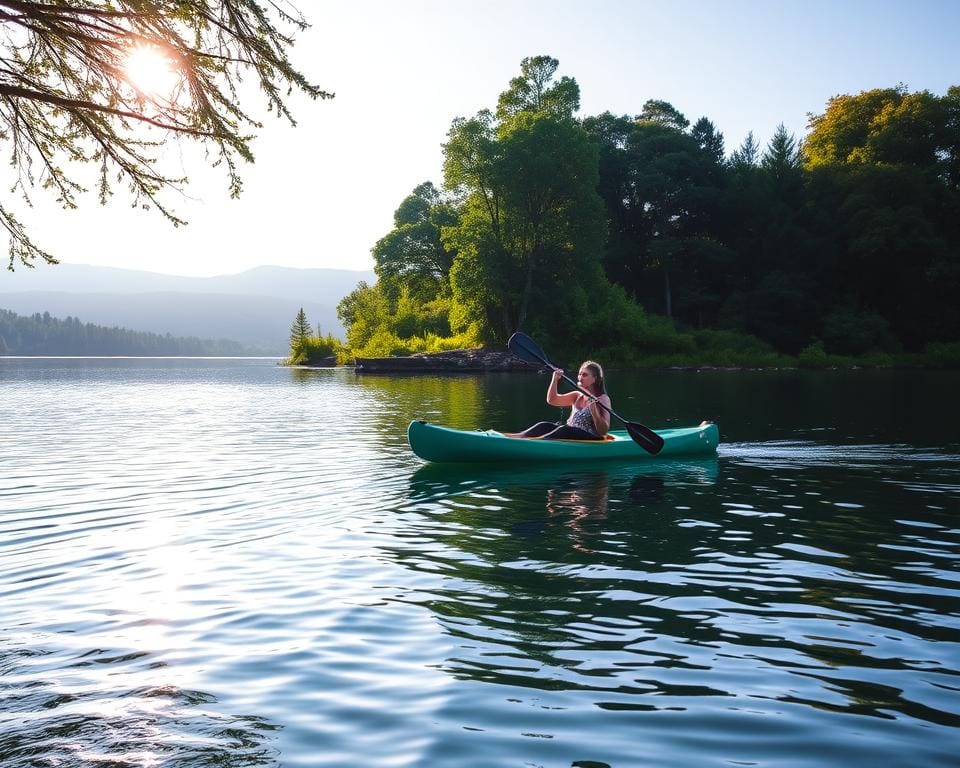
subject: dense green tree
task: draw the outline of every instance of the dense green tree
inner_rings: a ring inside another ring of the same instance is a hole
[[[290,353],[284,364],[291,365],[329,365],[337,360],[341,351],[342,343],[329,332],[325,337],[319,324],[316,329],[316,335],[311,334],[311,326],[301,306],[291,327],[290,336]]]
[[[445,231],[444,243],[458,252],[451,270],[451,283],[457,311],[451,318],[456,329],[476,324],[490,341],[503,341],[518,327],[537,324],[568,302],[576,280],[594,280],[605,232],[602,203],[597,194],[597,152],[584,130],[571,118],[576,102],[569,97],[576,83],[564,79],[555,85],[549,84],[557,62],[549,60],[533,70],[527,65],[500,98],[499,122],[486,110],[471,119],[455,120],[444,146],[444,184],[464,201],[459,222]],[[546,98],[553,94],[567,94],[567,98]],[[528,94],[545,94],[544,98],[530,98]]]
[[[945,119],[945,137],[942,162],[944,180],[950,189],[960,192],[960,86],[951,86],[942,100]]]
[[[389,314],[389,304],[383,293],[375,286],[368,285],[365,281],[361,281],[356,288],[339,302],[337,308],[337,315],[347,332],[347,345],[353,349],[359,349],[366,345]]]
[[[640,266],[638,257],[639,241],[643,234],[631,188],[631,165],[625,149],[628,137],[634,126],[634,120],[627,116],[616,116],[609,112],[583,119],[583,126],[597,147],[599,176],[598,191],[606,207],[608,226],[608,234],[604,257],[604,268],[609,279],[623,287],[635,298]]]
[[[178,190],[186,180],[161,170],[157,161],[160,147],[171,138],[191,139],[206,145],[213,161],[227,169],[232,196],[240,193],[237,160],[251,161],[250,133],[261,125],[238,100],[241,80],[256,84],[265,96],[269,110],[293,121],[285,101],[293,89],[321,99],[331,95],[309,83],[287,58],[293,39],[289,30],[300,31],[308,25],[294,8],[245,0],[87,0],[67,1],[1,0],[2,58],[0,65],[0,139],[9,148],[13,175],[7,186],[27,198],[35,183],[50,189],[65,208],[74,208],[83,189],[73,172],[78,164],[93,163],[99,171],[98,195],[102,203],[111,195],[115,178],[130,186],[136,205],[154,206],[175,224],[182,221],[158,196],[165,190]],[[10,237],[9,266],[53,257],[33,244],[10,206],[0,201],[0,223]],[[131,72],[131,57],[168,64],[177,77],[167,93],[154,92],[149,85],[138,86]]]
[[[734,277],[726,286],[719,317],[722,324],[754,335],[785,351],[796,353],[809,344],[818,331],[821,314],[821,253],[801,220],[804,209],[804,178],[798,142],[781,124],[762,153],[750,132],[731,159],[719,217],[720,237],[736,255],[730,271]]]
[[[404,199],[394,215],[394,228],[376,243],[372,251],[375,262],[375,270],[382,290],[395,302],[402,288],[406,288],[413,296],[422,301],[429,301],[440,295],[449,293],[449,275],[455,253],[441,242],[441,229],[455,225],[458,214],[453,204],[445,199],[431,182],[425,182],[414,189],[411,195]]]
[[[752,131],[750,131],[738,149],[733,152],[730,158],[730,165],[735,168],[749,167],[758,165],[760,157],[760,150]]]
[[[780,200],[797,208],[800,206],[803,182],[802,165],[803,156],[801,148],[794,135],[788,133],[782,122],[776,130],[760,160],[760,164],[770,180],[773,191]]]
[[[778,269],[790,273],[803,273],[812,278],[816,272],[817,259],[812,242],[801,220],[805,205],[804,180],[802,165],[802,151],[795,137],[781,123],[776,129],[760,159],[760,187],[764,196],[761,208],[761,219],[756,223],[762,233],[761,265],[767,269]]]
[[[960,161],[960,89],[954,87],[943,97],[891,89],[832,99],[824,115],[811,117],[811,134],[802,145],[781,124],[763,149],[751,133],[726,160],[722,133],[704,116],[691,125],[669,101],[649,100],[635,118],[606,112],[578,121],[579,89],[570,77],[556,81],[557,62],[549,57],[526,58],[496,109],[453,121],[444,150],[444,195],[426,183],[400,204],[392,230],[374,246],[379,283],[360,286],[337,307],[352,348],[368,355],[408,353],[476,343],[500,343],[520,325],[571,358],[592,354],[627,365],[657,356],[704,354],[712,360],[736,360],[739,354],[775,360],[772,349],[826,362],[828,355],[920,350],[929,342],[955,342],[960,336]]]
[[[509,88],[499,96],[496,114],[498,120],[505,123],[521,112],[526,112],[552,116],[558,119],[570,118],[579,108],[580,91],[578,85],[574,79],[565,76],[557,80],[553,80],[559,65],[558,60],[548,56],[541,55],[521,60],[521,73],[510,81]]]
[[[290,333],[290,341],[291,355],[295,355],[300,350],[304,347],[307,341],[311,336],[311,325],[306,316],[304,309],[301,306],[291,326]]]
[[[821,166],[812,171],[812,203],[837,253],[830,286],[833,302],[854,311],[877,314],[886,319],[895,334],[909,349],[920,349],[929,340],[952,340],[960,329],[955,302],[949,296],[960,288],[957,271],[958,242],[949,240],[950,231],[938,223],[941,192],[920,169],[910,165],[866,164]]]
[[[645,103],[641,112],[636,118],[636,122],[650,122],[664,127],[676,129],[678,131],[685,131],[690,124],[683,114],[667,101],[650,99]]]
[[[721,312],[721,321],[724,325],[732,327],[768,342],[780,351],[795,354],[811,343],[819,329],[823,306],[818,296],[815,281],[801,273],[773,268],[762,272],[758,281],[746,290],[732,293],[724,303]]]
[[[878,316],[888,323],[893,335],[911,349],[919,349],[930,340],[954,340],[960,332],[960,317],[953,297],[960,288],[960,196],[955,181],[956,149],[960,144],[960,123],[955,112],[960,95],[955,86],[942,98],[925,91],[910,93],[902,86],[833,97],[823,114],[811,116],[810,130],[805,143],[809,211],[833,254],[833,295],[842,319],[853,313],[866,318]]]
[[[946,156],[957,137],[951,136],[948,117],[950,98],[942,99],[927,91],[909,93],[903,85],[896,88],[876,89],[853,95],[842,95],[831,98],[824,114],[810,116],[810,131],[804,143],[809,167],[835,163],[879,163],[908,164],[924,168],[936,167],[948,161]]]
[[[690,135],[697,143],[700,148],[710,158],[717,169],[721,169],[725,161],[724,136],[707,117],[701,117],[691,128]]]
[[[757,149],[751,132],[741,147],[732,154],[729,160],[717,218],[717,229],[720,239],[735,251],[737,258],[728,293],[740,293],[758,282],[762,266],[760,257],[764,250],[765,224],[771,194],[769,180],[758,163]]]
[[[698,183],[695,157],[699,150],[695,140],[668,122],[645,121],[637,124],[627,139],[627,153],[631,163],[632,208],[637,218],[640,230],[645,234],[638,255],[641,280],[644,269],[659,272],[662,279],[663,302],[658,308],[669,317],[673,315],[673,288],[671,279],[679,267],[685,248],[685,235],[694,229],[692,218],[697,215],[690,207],[693,201],[692,186]]]
[[[356,357],[372,357],[408,354],[412,352],[433,352],[478,345],[478,339],[469,331],[459,334],[451,334],[450,321],[453,300],[449,297],[439,297],[430,301],[416,299],[404,286],[395,300],[390,300],[378,285],[370,286],[362,281],[355,290],[342,299],[337,308],[338,315],[347,330],[347,345]]]
[[[609,245],[605,261],[608,275],[637,300],[667,314],[697,323],[711,322],[721,299],[715,288],[731,255],[711,234],[723,172],[718,146],[722,148],[722,140],[708,119],[701,119],[690,134],[683,129],[690,123],[670,104],[660,101],[649,101],[639,119],[616,118],[608,113],[583,121],[599,149],[601,179],[599,188],[608,207]]]

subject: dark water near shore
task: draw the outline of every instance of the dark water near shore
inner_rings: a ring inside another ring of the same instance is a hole
[[[717,459],[562,467],[444,468],[423,465],[405,446],[405,424],[418,417],[453,426],[513,429],[559,413],[543,404],[544,376],[372,377],[343,370],[296,372],[263,360],[0,360],[0,764],[5,768],[44,766],[732,766],[960,766],[960,374],[906,371],[610,374],[613,404],[624,416],[659,427],[718,421],[722,443]]]

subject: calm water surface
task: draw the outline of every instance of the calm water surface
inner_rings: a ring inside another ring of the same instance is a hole
[[[5,768],[89,766],[720,766],[960,766],[960,446],[956,372],[611,373],[613,403],[623,415],[656,427],[719,421],[723,441],[717,459],[566,467],[445,470],[420,463],[406,448],[405,425],[416,417],[460,427],[516,428],[559,413],[542,404],[545,376],[374,377],[341,370],[286,370],[267,360],[0,360],[0,764]]]

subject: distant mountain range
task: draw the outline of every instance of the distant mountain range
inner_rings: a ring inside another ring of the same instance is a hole
[[[62,264],[0,273],[0,307],[24,315],[47,312],[58,318],[74,317],[88,323],[177,336],[231,340],[266,355],[286,355],[289,350],[289,329],[299,308],[303,307],[311,324],[342,338],[344,330],[336,316],[336,305],[362,281],[375,283],[374,272],[328,269],[300,269],[264,266],[236,274],[204,278],[165,275],[142,271],[84,265]]]

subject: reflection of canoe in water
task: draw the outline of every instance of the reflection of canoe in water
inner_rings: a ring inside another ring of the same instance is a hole
[[[680,457],[672,459],[639,462],[629,459],[567,465],[562,462],[500,463],[423,463],[410,476],[411,498],[439,498],[488,490],[514,488],[554,490],[591,486],[596,483],[618,488],[632,498],[646,494],[653,489],[661,490],[666,486],[712,485],[718,481],[719,467],[716,455],[701,457]]]
[[[719,440],[719,430],[715,424],[706,423],[696,427],[656,430],[664,440],[664,447],[655,457],[635,443],[625,431],[610,431],[608,439],[601,441],[550,440],[512,437],[493,430],[458,430],[439,426],[417,420],[411,422],[408,428],[408,441],[414,453],[424,460],[435,462],[530,462],[616,460],[630,459],[645,460],[665,458],[708,456],[715,453]]]

